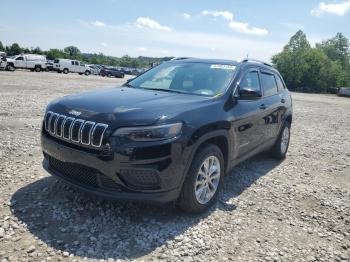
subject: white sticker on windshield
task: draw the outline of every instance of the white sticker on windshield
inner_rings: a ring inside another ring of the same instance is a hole
[[[214,64],[210,66],[210,68],[221,69],[231,70],[235,70],[236,66],[232,65],[216,64]]]

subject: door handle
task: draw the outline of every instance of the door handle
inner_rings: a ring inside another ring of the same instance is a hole
[[[281,103],[285,103],[286,101],[283,97],[281,100]]]
[[[264,104],[261,104],[259,107],[260,109],[264,110],[268,107]]]

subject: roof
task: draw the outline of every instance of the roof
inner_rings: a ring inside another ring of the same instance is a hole
[[[236,65],[240,64],[239,63],[239,62],[233,60],[215,59],[209,59],[191,58],[182,58],[180,59],[174,59],[170,61],[172,62],[176,62],[193,63],[200,63],[217,64]]]

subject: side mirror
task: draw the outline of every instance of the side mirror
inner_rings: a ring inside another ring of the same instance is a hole
[[[239,90],[238,95],[239,93],[238,99],[247,100],[255,100],[261,98],[261,93],[254,90],[249,87],[239,87]]]

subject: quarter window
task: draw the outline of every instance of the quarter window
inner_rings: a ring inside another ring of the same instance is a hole
[[[269,96],[274,95],[278,93],[278,90],[276,80],[274,76],[274,75],[267,73],[261,73],[261,78],[264,92],[264,96]]]
[[[245,75],[241,81],[240,86],[243,88],[249,88],[257,92],[261,92],[260,82],[259,78],[258,73],[257,71],[251,71]]]
[[[276,76],[277,86],[278,86],[278,90],[280,93],[283,89],[284,90],[285,87],[280,77],[278,76]]]

